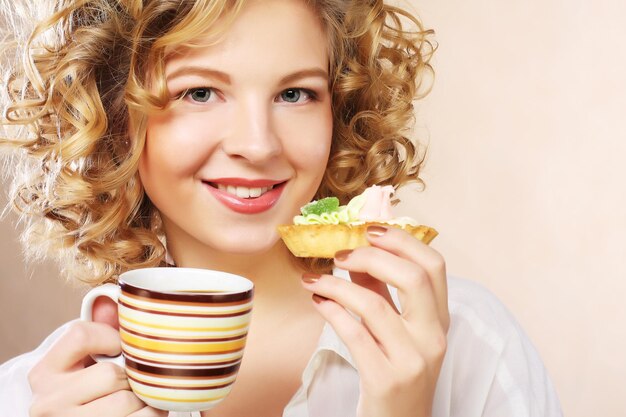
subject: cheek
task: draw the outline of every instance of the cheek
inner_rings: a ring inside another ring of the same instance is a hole
[[[329,156],[332,139],[332,116],[329,108],[327,111],[318,113],[315,117],[304,120],[294,117],[281,124],[281,128],[282,132],[280,134],[283,139],[284,150],[293,165],[304,170],[315,172],[315,176],[321,176],[326,166]]]
[[[200,118],[184,117],[171,117],[163,116],[151,118],[148,122],[145,148],[141,159],[140,172],[158,174],[166,173],[175,177],[189,176],[197,172],[206,160],[208,154],[212,152],[214,146],[210,139],[198,134],[200,132],[206,131],[206,123],[202,123]]]

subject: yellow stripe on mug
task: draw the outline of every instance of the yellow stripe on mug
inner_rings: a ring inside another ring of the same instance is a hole
[[[249,323],[247,322],[235,326],[221,327],[183,327],[169,326],[143,322],[132,319],[126,315],[120,314],[119,318],[128,322],[131,323],[151,328],[167,330],[201,332],[217,332],[224,331],[224,332],[242,329],[246,332],[249,325]]]

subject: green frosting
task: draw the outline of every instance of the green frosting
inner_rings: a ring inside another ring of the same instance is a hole
[[[303,216],[316,215],[320,216],[324,214],[329,213],[336,212],[339,208],[339,199],[336,197],[328,197],[320,200],[309,203],[301,208],[301,212]]]
[[[342,224],[359,222],[359,213],[365,202],[365,195],[362,194],[351,199],[347,205],[339,206],[339,200],[335,197],[330,197],[309,203],[301,209],[302,215],[294,216],[294,224],[298,225],[315,224]]]

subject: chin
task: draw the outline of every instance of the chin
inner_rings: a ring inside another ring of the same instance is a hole
[[[240,255],[259,255],[270,251],[277,243],[280,238],[277,231],[257,234],[249,233],[244,234],[230,233],[218,240],[214,239],[209,240],[204,243],[215,251],[227,254]]]

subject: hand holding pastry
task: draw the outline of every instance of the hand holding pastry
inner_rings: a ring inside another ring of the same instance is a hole
[[[430,416],[437,381],[446,349],[446,336],[449,324],[445,263],[441,255],[427,245],[438,233],[428,226],[420,226],[411,218],[392,218],[390,197],[394,190],[391,186],[372,186],[343,206],[333,197],[311,203],[301,209],[303,215],[294,217],[295,226],[280,226],[279,231],[288,248],[297,256],[322,257],[335,257],[335,266],[349,271],[352,282],[328,275],[303,274],[303,286],[312,292],[317,310],[332,326],[351,352],[360,375],[360,396],[357,417],[401,417]],[[387,284],[397,288],[402,311],[396,309],[389,293]]]
[[[360,375],[360,398],[357,413],[358,417],[401,417],[430,416],[436,384],[446,350],[446,335],[449,324],[445,264],[441,255],[403,230],[391,227],[370,226],[367,231],[369,246],[337,253],[335,259],[336,266],[349,271],[353,282],[327,275],[317,276],[307,274],[303,275],[303,286],[312,292],[317,310],[332,326],[351,352]],[[401,307],[400,313],[390,304],[387,284],[397,288]],[[360,317],[359,322],[350,312]]]

